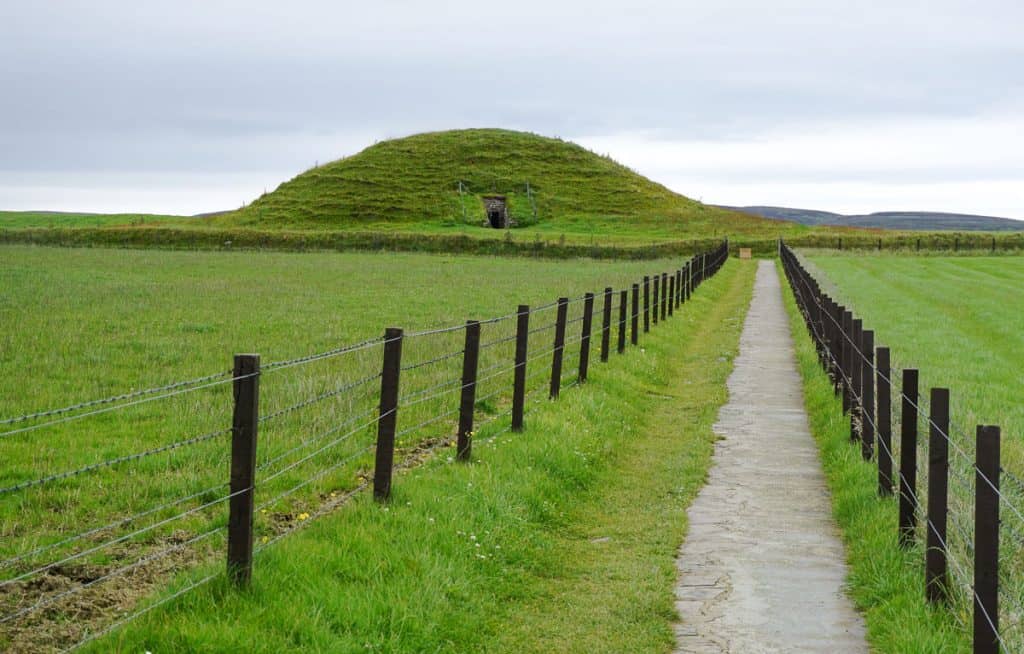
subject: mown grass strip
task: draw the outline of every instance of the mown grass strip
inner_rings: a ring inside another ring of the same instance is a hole
[[[831,493],[834,515],[842,531],[850,567],[849,584],[851,596],[865,616],[870,646],[877,652],[899,654],[939,654],[970,651],[970,634],[959,627],[948,609],[930,607],[924,600],[924,554],[920,544],[909,550],[901,550],[897,541],[897,503],[895,498],[880,499],[877,494],[877,469],[862,460],[860,449],[849,442],[849,419],[842,413],[840,400],[834,395],[831,383],[819,366],[817,356],[795,303],[791,290],[786,285],[784,298],[796,346],[798,366],[804,381],[804,397],[812,432],[818,444]]]
[[[950,388],[953,431],[960,445],[973,452],[974,426],[978,424],[998,424],[1004,432],[1003,466],[1019,475],[1024,475],[1024,405],[1019,401],[1024,347],[1024,299],[1018,291],[1024,284],[1024,259],[1003,257],[906,259],[897,257],[818,257],[813,257],[809,263],[824,274],[817,275],[838,300],[851,307],[876,333],[877,343],[891,346],[895,366],[919,368],[924,397],[932,386]]]
[[[571,651],[588,652],[663,652],[672,646],[674,556],[686,530],[685,509],[704,479],[714,441],[711,424],[727,393],[725,387],[752,285],[754,265],[733,262],[701,289],[684,309],[623,356],[613,354],[609,364],[595,364],[586,387],[567,390],[557,403],[540,402],[522,434],[499,433],[485,442],[482,437],[503,426],[501,421],[479,434],[472,465],[455,464],[443,455],[396,479],[392,503],[382,508],[362,495],[350,505],[280,543],[258,558],[251,591],[235,594],[221,580],[188,594],[97,644],[89,651],[262,652],[297,651],[362,652]]]

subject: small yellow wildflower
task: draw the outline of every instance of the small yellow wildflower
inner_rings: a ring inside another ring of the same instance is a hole
[[[298,520],[303,521],[309,518],[310,514],[306,512],[299,513]]]
[[[266,543],[269,541],[269,537],[268,536],[264,536],[261,538],[261,542],[265,544]]]

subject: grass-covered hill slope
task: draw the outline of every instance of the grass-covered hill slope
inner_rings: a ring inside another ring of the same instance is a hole
[[[528,133],[496,129],[469,129],[421,134],[377,143],[358,154],[308,170],[238,211],[213,219],[220,224],[257,226],[261,228],[340,229],[388,227],[422,229],[481,226],[487,221],[482,196],[494,194],[506,196],[509,215],[519,227],[533,227],[545,231],[644,232],[652,236],[699,237],[733,234],[791,234],[807,228],[702,204],[673,192],[618,163],[573,143]]]

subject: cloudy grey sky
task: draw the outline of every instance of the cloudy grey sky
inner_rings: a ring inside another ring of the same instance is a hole
[[[572,139],[622,162],[686,195],[714,203],[788,205],[847,212],[913,208],[1024,217],[1024,7],[1018,0],[928,1],[771,0],[640,1],[376,2],[73,1],[0,2],[0,208],[193,213],[236,207],[314,164],[356,152],[374,141],[426,130],[496,125]]]

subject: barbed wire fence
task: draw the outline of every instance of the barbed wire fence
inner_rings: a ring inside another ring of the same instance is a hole
[[[623,289],[570,297],[490,319],[409,332],[391,327],[380,337],[292,359],[261,364],[259,355],[235,355],[232,370],[0,420],[0,439],[10,450],[0,481],[0,508],[6,537],[0,544],[0,643],[13,651],[74,651],[141,616],[213,581],[243,587],[250,582],[254,556],[366,489],[383,502],[390,497],[393,470],[416,463],[440,447],[455,445],[453,460],[470,461],[476,430],[493,424],[490,437],[523,430],[528,411],[586,381],[593,361],[605,362],[683,306],[697,287],[717,272],[729,257],[727,243],[693,257],[673,272],[650,276]],[[116,619],[100,625],[86,619],[62,636],[46,636],[50,626],[97,604],[117,606]],[[153,602],[111,598],[109,586],[133,586],[141,598],[160,588],[170,574],[191,570],[183,585]],[[106,434],[102,443],[85,443],[76,437],[87,419]],[[209,568],[216,552],[227,550],[227,575]]]
[[[862,321],[824,292],[796,254],[780,240],[779,253],[787,279],[824,369],[850,418],[851,441],[860,448],[865,461],[877,464],[879,498],[899,500],[898,543],[905,548],[925,547],[925,599],[930,603],[947,606],[960,627],[972,634],[974,652],[1024,652],[1024,564],[1024,485],[1018,475],[1001,467],[999,427],[979,424],[973,436],[950,416],[949,389],[931,387],[927,401],[920,396],[920,371],[891,357],[889,347],[874,347],[874,331],[864,329]],[[897,412],[891,401],[894,397],[899,402]]]

